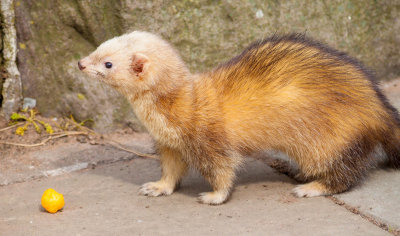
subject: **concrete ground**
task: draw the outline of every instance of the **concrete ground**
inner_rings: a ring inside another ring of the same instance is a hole
[[[4,186],[0,188],[0,227],[2,235],[174,235],[202,235],[206,234],[217,235],[338,235],[390,235],[388,232],[346,209],[327,198],[321,197],[306,199],[299,199],[292,196],[290,191],[296,183],[284,175],[277,173],[261,161],[249,160],[239,176],[238,182],[230,200],[225,205],[213,206],[200,204],[196,201],[197,193],[210,190],[209,186],[200,176],[193,174],[186,178],[177,192],[167,197],[147,197],[138,195],[137,190],[142,183],[155,180],[160,176],[159,161],[139,158],[128,161],[122,161],[99,166],[93,169],[87,169],[58,176]],[[40,196],[49,186],[64,194],[66,204],[62,212],[55,214],[46,213],[40,209]],[[391,216],[396,218],[397,211]]]
[[[374,170],[363,183],[347,192],[330,197],[296,198],[289,192],[297,183],[285,175],[279,173],[261,161],[249,159],[238,176],[237,183],[230,199],[227,203],[219,206],[211,206],[198,203],[196,199],[198,193],[211,190],[209,185],[197,173],[191,173],[172,196],[164,197],[146,197],[137,195],[139,186],[145,182],[157,180],[160,176],[159,160],[139,158],[132,154],[107,146],[76,142],[51,146],[50,148],[26,153],[22,156],[9,159],[0,159],[0,235],[188,235],[382,235],[400,235],[400,170]],[[65,205],[63,211],[53,214],[45,213],[40,206],[41,194],[48,188],[53,188],[64,195]],[[151,139],[145,134],[120,135],[117,141],[143,152],[149,152],[153,150]],[[397,85],[391,82],[385,90],[393,104],[400,108],[400,99]]]

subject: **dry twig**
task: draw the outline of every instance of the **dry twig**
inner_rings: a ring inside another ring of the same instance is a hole
[[[134,150],[123,147],[121,144],[115,141],[108,139],[105,140],[107,141],[103,144],[107,144],[124,151],[135,154],[136,155],[142,157],[155,159],[159,159],[160,158],[156,155],[148,154],[144,153]]]
[[[71,122],[77,129],[86,131],[88,136],[90,133],[99,139],[103,139],[106,141],[101,143],[107,146],[107,144],[112,146],[116,148],[127,152],[132,153],[138,156],[148,158],[158,159],[160,158],[156,155],[149,154],[143,153],[138,151],[123,147],[123,145],[117,142],[110,139],[106,138],[87,127],[83,126],[83,123],[85,122],[78,123],[71,115],[71,118],[69,119]]]
[[[138,156],[148,158],[159,159],[157,155],[148,154],[144,153],[131,149],[123,147],[123,145],[117,142],[107,138],[102,137],[101,135],[92,130],[77,123],[75,123],[75,126],[79,129],[85,131],[66,131],[49,134],[49,137],[45,139],[38,143],[30,144],[19,143],[5,142],[1,142],[0,140],[0,144],[10,145],[24,147],[34,147],[41,146],[45,145],[48,141],[68,136],[79,135],[84,135],[88,136],[91,134],[95,136],[98,140],[102,139],[106,140],[101,144],[108,145],[127,152],[132,153]],[[17,126],[15,125],[11,126],[6,128],[7,129]]]
[[[56,139],[67,136],[74,135],[78,135],[87,134],[84,132],[66,132],[61,134],[55,135],[49,135],[51,136],[47,138],[38,143],[32,144],[15,143],[7,142],[1,142],[0,140],[0,144],[11,145],[15,146],[28,147],[35,147],[45,145],[48,141]]]
[[[2,129],[0,129],[0,132],[2,132],[17,126],[22,124],[15,124],[10,126],[9,126]]]

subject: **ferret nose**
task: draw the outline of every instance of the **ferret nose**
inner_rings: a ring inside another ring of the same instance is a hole
[[[81,61],[78,61],[78,66],[80,70],[82,70],[86,68],[87,67],[81,66],[83,65],[79,62]]]

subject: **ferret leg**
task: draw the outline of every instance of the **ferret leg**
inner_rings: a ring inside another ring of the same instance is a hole
[[[311,197],[334,194],[344,192],[357,183],[364,177],[368,170],[372,168],[371,160],[369,160],[371,151],[370,148],[364,148],[367,147],[373,147],[373,143],[369,146],[358,144],[349,149],[334,160],[325,160],[325,163],[321,163],[317,166],[308,169],[314,170],[312,174],[306,170],[302,171],[308,176],[314,176],[315,181],[305,184],[297,186],[293,191],[294,194],[299,197]]]
[[[298,197],[313,197],[326,195],[331,193],[330,192],[325,185],[317,181],[312,181],[312,182],[305,184],[299,185],[295,188],[293,189],[293,193]]]
[[[160,180],[156,182],[149,182],[142,185],[139,191],[139,194],[149,196],[153,196],[168,195],[172,194],[182,178],[187,172],[188,167],[186,163],[182,158],[179,152],[166,147],[161,147],[160,150],[161,154],[161,158],[162,176]]]
[[[212,166],[208,172],[201,171],[204,177],[209,181],[213,188],[213,192],[208,192],[200,193],[199,200],[202,203],[213,205],[221,204],[225,202],[229,196],[233,183],[235,176],[235,171],[233,167],[218,167]]]
[[[348,177],[352,180],[346,180],[345,178],[341,179],[331,176],[329,176],[324,178],[316,180],[306,184],[299,185],[293,189],[293,193],[298,197],[314,197],[319,196],[330,195],[343,192],[347,190],[356,183],[360,177],[353,178],[356,176]]]
[[[334,170],[327,172],[324,176],[319,178],[316,180],[306,184],[299,185],[293,189],[293,193],[298,197],[314,197],[319,196],[330,195],[343,192],[347,190],[354,185],[362,178],[365,173],[365,166],[359,169],[347,170]]]

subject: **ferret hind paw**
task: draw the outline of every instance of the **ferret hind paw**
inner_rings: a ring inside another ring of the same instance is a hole
[[[227,200],[228,196],[228,193],[222,192],[204,192],[199,194],[198,201],[201,203],[212,205],[218,205],[223,203]]]
[[[309,183],[307,184],[299,185],[292,190],[293,194],[298,197],[314,197],[321,196],[329,194],[329,192],[326,187],[322,184],[314,181],[314,182]]]
[[[157,181],[159,182],[149,182],[144,184],[140,187],[139,192],[140,195],[150,196],[157,197],[155,196],[167,195],[171,195],[173,192],[174,188],[169,186],[165,183],[161,181]]]

